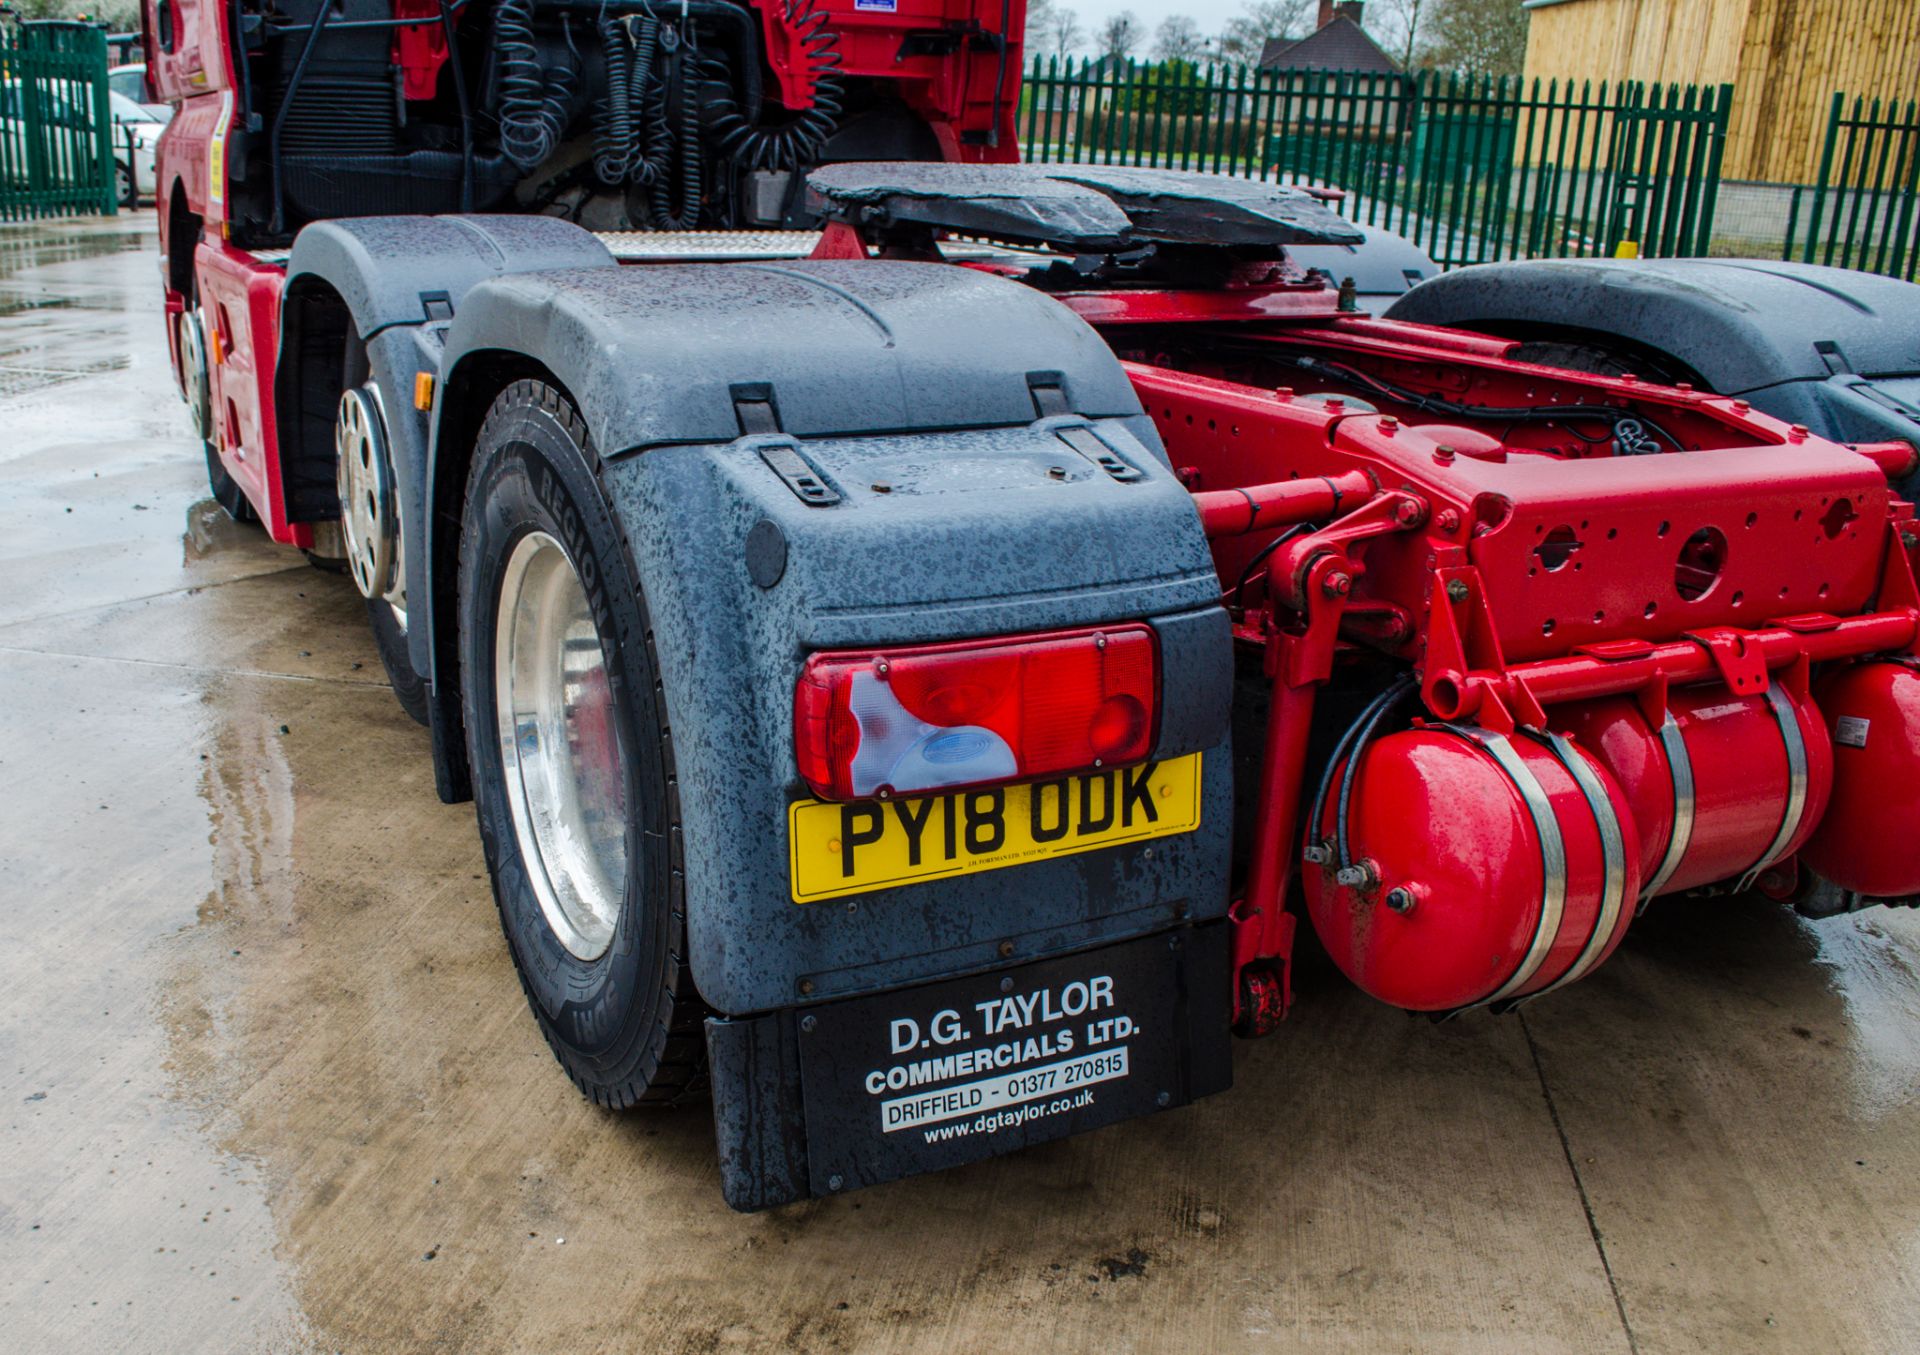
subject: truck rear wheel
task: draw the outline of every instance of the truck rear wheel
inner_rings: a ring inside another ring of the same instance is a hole
[[[207,348],[202,314],[197,306],[190,306],[179,314],[177,323],[183,392],[195,430],[203,444],[211,497],[237,522],[255,522],[258,516],[239,485],[225,469],[217,450]]]
[[[366,602],[370,626],[382,664],[400,706],[421,726],[429,722],[429,700],[425,680],[413,666],[407,634],[405,555],[400,524],[403,516],[395,484],[383,407],[377,386],[370,382],[343,391],[335,420],[336,492],[341,505],[340,542],[345,554],[340,569],[351,576]]]
[[[495,400],[479,436],[465,500],[459,583],[459,633],[465,718],[479,825],[507,941],[529,1002],[551,1048],[583,1094],[609,1108],[674,1100],[704,1083],[703,1011],[686,964],[684,888],[676,853],[680,825],[672,746],[645,601],[617,525],[598,489],[587,430],[567,400],[547,384],[521,380]]]

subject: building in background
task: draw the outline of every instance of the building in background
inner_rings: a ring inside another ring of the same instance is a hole
[[[1401,72],[1402,66],[1386,53],[1362,27],[1364,4],[1359,0],[1320,0],[1316,30],[1301,39],[1268,38],[1257,65],[1263,70],[1288,71],[1330,71],[1393,74]]]
[[[1736,86],[1721,171],[1728,180],[1807,184],[1818,174],[1833,94],[1905,100],[1920,98],[1920,4],[1913,0],[1524,0],[1530,19],[1525,74],[1543,80],[1600,80]]]

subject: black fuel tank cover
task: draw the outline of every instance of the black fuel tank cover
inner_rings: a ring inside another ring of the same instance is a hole
[[[763,518],[756,522],[747,535],[744,553],[749,575],[753,582],[762,589],[771,589],[779,583],[785,574],[788,556],[787,538],[779,525],[771,520]]]

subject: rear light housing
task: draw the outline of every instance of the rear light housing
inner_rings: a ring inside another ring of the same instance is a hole
[[[1158,640],[1149,625],[1131,625],[898,649],[814,653],[808,660],[796,688],[795,745],[800,774],[818,798],[833,801],[858,800],[1055,777],[1140,761],[1153,749],[1159,706]]]

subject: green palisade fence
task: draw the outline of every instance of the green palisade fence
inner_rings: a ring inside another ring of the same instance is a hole
[[[1912,281],[1920,274],[1920,105],[1913,100],[1873,99],[1834,93],[1817,181],[1810,189],[1796,190],[1787,235],[1784,258],[1872,271]]]
[[[1433,72],[1390,74],[1157,65],[1037,58],[1022,96],[1023,149],[1029,161],[1148,165],[1279,180],[1339,189],[1343,215],[1410,237],[1446,267],[1520,257],[1612,255],[1628,244],[1642,255],[1677,256],[1708,252],[1733,87],[1555,82]]]
[[[92,26],[58,23],[0,25],[0,220],[116,211],[114,161],[108,92],[105,32]]]

